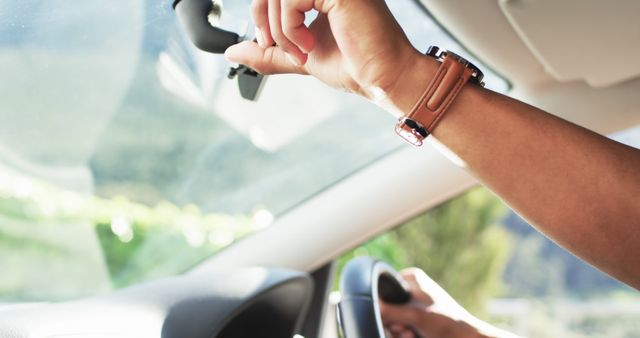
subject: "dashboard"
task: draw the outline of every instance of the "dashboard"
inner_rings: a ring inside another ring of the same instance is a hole
[[[69,302],[11,306],[0,309],[0,338],[24,338],[28,337],[57,338],[83,337],[94,338],[119,337],[206,338],[254,337],[263,336],[289,338],[299,332],[313,293],[313,280],[306,273],[283,269],[251,268],[241,268],[196,275],[187,275],[138,285],[101,296]]]

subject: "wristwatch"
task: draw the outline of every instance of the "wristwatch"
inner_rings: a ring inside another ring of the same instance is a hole
[[[469,61],[454,53],[431,45],[426,54],[434,58],[442,64],[415,105],[407,115],[399,119],[395,129],[398,135],[408,142],[416,146],[421,146],[425,138],[429,136],[443,116],[447,109],[458,95],[467,82],[484,87],[483,73]]]

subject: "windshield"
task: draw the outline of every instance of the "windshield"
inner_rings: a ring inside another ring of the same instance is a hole
[[[171,1],[135,0],[108,2],[78,1],[0,0],[0,169],[0,289],[0,301],[62,300],[102,292],[145,280],[181,273],[242,237],[269,226],[278,217],[329,186],[404,145],[394,134],[392,116],[359,98],[330,89],[312,79],[296,76],[269,77],[257,102],[242,100],[235,82],[226,78],[230,65],[222,57],[198,51],[188,42],[171,9]],[[389,0],[389,4],[416,46],[424,50],[431,44],[461,50],[412,0]],[[235,27],[250,30],[247,1],[234,0],[229,10]],[[488,87],[502,91],[508,84],[489,72]]]

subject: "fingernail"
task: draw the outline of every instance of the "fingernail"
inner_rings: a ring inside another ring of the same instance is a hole
[[[300,64],[293,56],[288,53],[285,53],[286,56],[290,63],[291,63],[296,66],[300,66]]]
[[[403,338],[413,338],[414,336],[412,332],[404,331],[406,332],[401,333],[400,337]]]
[[[227,49],[224,54],[225,59],[230,62],[235,62],[234,57],[236,55],[233,55],[232,47],[231,47]]]
[[[261,30],[259,29],[257,29],[256,32],[256,37],[258,44],[261,48],[266,48],[265,41],[264,42],[264,37]]]

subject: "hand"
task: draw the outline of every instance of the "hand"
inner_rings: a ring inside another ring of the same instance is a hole
[[[414,268],[405,270],[401,274],[410,286],[412,299],[409,304],[401,305],[396,305],[380,303],[383,322],[394,338],[416,338],[416,334],[421,338],[441,337],[452,338],[475,337],[514,337],[516,336],[496,328],[474,317],[463,308],[443,289],[421,270]]]
[[[389,10],[384,0],[254,0],[252,4],[252,14],[255,24],[258,43],[246,41],[231,47],[224,54],[230,61],[246,65],[264,74],[294,73],[314,76],[332,87],[360,94],[368,98],[393,91],[399,78],[403,77],[409,66],[414,65],[421,55],[410,43]],[[313,9],[317,10],[319,14],[309,27],[304,25],[305,14]]]

